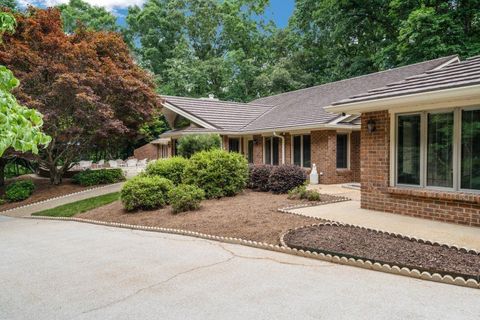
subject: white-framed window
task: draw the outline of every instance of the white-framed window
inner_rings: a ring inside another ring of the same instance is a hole
[[[168,150],[169,146],[167,145],[160,145],[160,158],[168,158]]]
[[[264,137],[263,149],[264,159],[264,164],[277,165],[279,165],[279,154],[280,138],[271,136],[267,137]]]
[[[469,191],[480,191],[480,107],[474,108],[458,108],[400,114],[395,114],[394,180],[396,185],[400,185],[456,191],[464,190]]]
[[[311,135],[293,135],[291,145],[292,153],[291,151],[292,159],[292,164],[299,166],[306,168],[311,168]]]
[[[348,133],[337,133],[336,140],[336,168],[339,169],[349,169],[350,167],[350,134]]]

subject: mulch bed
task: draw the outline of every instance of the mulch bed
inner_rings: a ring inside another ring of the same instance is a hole
[[[319,222],[319,220],[313,218],[293,215],[279,212],[279,208],[302,204],[306,204],[308,202],[296,200],[289,200],[286,195],[277,195],[270,193],[247,190],[236,196],[202,201],[200,210],[181,213],[176,215],[172,214],[170,207],[152,211],[138,211],[130,214],[124,210],[120,201],[78,215],[75,217],[111,222],[115,222],[136,225],[172,228],[198,232],[217,236],[232,237],[272,244],[279,244],[280,235],[290,229]],[[321,200],[330,201],[338,197],[324,195]]]
[[[461,251],[454,248],[448,248],[443,246],[427,244],[412,240],[399,238],[388,234],[352,226],[334,225],[318,225],[306,227],[291,231],[284,236],[284,241],[289,247],[306,250],[333,254],[376,262],[423,271],[434,272],[444,275],[460,276],[480,280],[480,254]]]
[[[16,180],[32,180],[36,187],[32,195],[27,199],[23,201],[7,203],[0,205],[0,212],[41,201],[47,200],[53,198],[89,189],[96,187],[83,187],[79,185],[72,183],[70,179],[64,179],[62,184],[57,186],[50,184],[49,179],[43,178],[34,178],[27,176],[23,176],[18,178],[12,179],[7,181],[6,186]],[[2,197],[5,191],[5,187],[0,187],[0,197]]]

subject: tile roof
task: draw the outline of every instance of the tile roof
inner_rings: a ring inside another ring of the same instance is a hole
[[[266,112],[272,109],[272,106],[269,106],[261,104],[250,104],[215,100],[211,99],[200,99],[180,97],[170,96],[162,96],[167,102],[184,111],[191,114],[199,119],[204,121],[219,129],[230,130],[234,131],[239,130]]]
[[[350,96],[349,98],[335,102],[331,105],[341,105],[351,103],[366,101],[426,92],[458,87],[462,87],[480,84],[480,56],[476,56],[465,60],[452,63],[442,68],[434,70],[430,70],[418,75],[412,76],[400,81],[390,83],[385,86],[379,87],[360,94]]]
[[[368,90],[384,86],[389,83],[401,81],[406,78],[421,74],[425,72],[436,68],[458,57],[456,56],[450,56],[392,69],[343,80],[307,88],[262,98],[251,101],[255,104],[266,104],[275,106],[275,108],[267,112],[244,128],[244,130],[252,130],[304,126],[319,124],[326,124],[340,116],[326,111],[323,108],[330,105],[334,102],[350,97],[350,96],[363,93]]]
[[[220,131],[239,132],[247,132],[269,130],[280,128],[290,128],[311,126],[327,124],[331,122],[341,125],[359,125],[359,118],[353,118],[343,121],[338,114],[328,112],[323,108],[336,102],[356,95],[360,97],[362,93],[381,87],[385,87],[390,83],[403,83],[403,79],[420,79],[423,74],[435,73],[434,69],[443,66],[439,71],[449,70],[456,64],[454,59],[458,59],[456,55],[442,58],[343,80],[262,98],[246,103],[231,102],[208,99],[200,99],[171,96],[163,96],[166,102],[208,124]],[[458,68],[457,77],[466,78],[461,76],[462,69]],[[197,128],[188,130],[201,132],[206,130]],[[172,135],[175,131],[167,133]]]

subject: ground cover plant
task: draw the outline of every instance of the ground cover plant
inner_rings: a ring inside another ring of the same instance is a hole
[[[119,182],[125,180],[125,177],[121,169],[99,169],[97,170],[87,170],[78,173],[72,177],[72,181],[83,186],[90,186],[104,184],[109,184]]]
[[[172,181],[176,185],[181,184],[183,179],[183,173],[189,161],[185,158],[176,156],[166,159],[162,159],[150,162],[145,170],[145,174],[151,176],[157,176],[166,178]]]
[[[302,185],[297,187],[296,187],[288,192],[288,198],[291,199],[305,199],[309,201],[321,201],[321,196],[322,196],[318,191],[314,190],[307,190],[307,189],[306,185]]]
[[[169,203],[168,193],[175,185],[168,179],[157,176],[138,176],[126,182],[121,191],[121,200],[126,210],[131,211],[139,209],[151,210],[152,209],[161,208],[165,206]]]
[[[223,150],[211,150],[196,153],[190,159],[184,171],[184,183],[194,185],[204,190],[206,198],[220,198],[226,196],[232,196],[243,190],[246,186],[248,175],[248,165],[246,159],[241,155],[237,153],[230,153]]]
[[[31,215],[38,216],[65,217],[70,217],[75,215],[81,213],[94,209],[98,207],[106,205],[120,199],[120,192],[115,192],[99,196],[78,201],[60,206],[35,213]]]
[[[5,197],[6,200],[12,202],[16,202],[24,200],[30,197],[34,191],[35,187],[34,183],[30,180],[17,180],[6,186]]]
[[[480,254],[463,252],[454,248],[449,248],[442,246],[423,243],[417,241],[396,237],[392,235],[358,227],[337,225],[318,225],[306,227],[291,231],[285,235],[284,240],[287,245],[294,248],[312,251],[343,255],[350,257],[365,259],[384,264],[395,265],[407,268],[444,274],[458,275],[470,278],[480,279]]]

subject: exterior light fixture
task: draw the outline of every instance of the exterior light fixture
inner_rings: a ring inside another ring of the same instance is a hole
[[[376,126],[375,126],[376,124],[374,120],[370,119],[369,121],[368,119],[367,125],[367,129],[369,133],[371,133],[375,131],[376,130]]]

